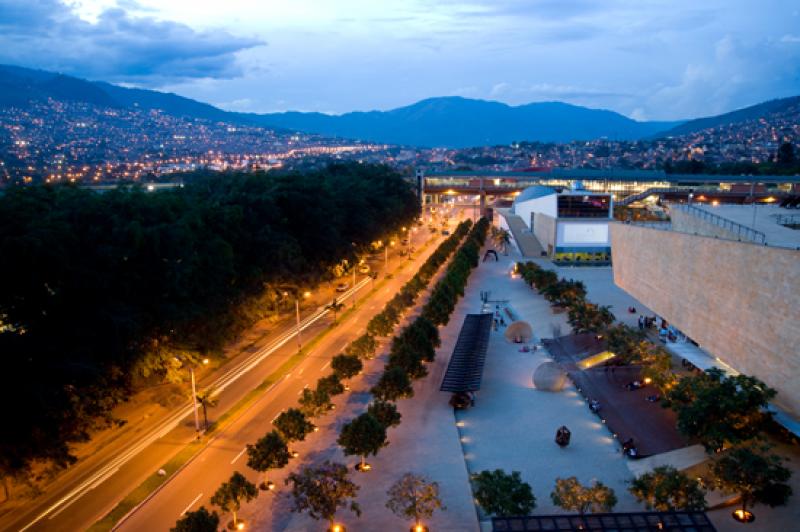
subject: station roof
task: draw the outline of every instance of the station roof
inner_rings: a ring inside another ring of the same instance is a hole
[[[493,318],[493,314],[489,313],[482,314],[468,314],[465,318],[441,385],[440,391],[463,392],[476,391],[480,389],[484,365]]]
[[[715,528],[704,512],[698,511],[679,511],[677,512],[641,512],[619,513],[600,513],[580,515],[539,515],[524,517],[496,517],[492,519],[493,530],[497,532],[502,531],[517,531],[521,532],[532,531],[573,532],[589,530],[599,532],[606,531],[623,532],[654,532],[667,530],[673,532],[716,532]]]

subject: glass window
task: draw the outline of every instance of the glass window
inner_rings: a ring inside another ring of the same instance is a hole
[[[609,208],[610,200],[609,196],[601,195],[558,195],[558,218],[607,218],[609,215]]]

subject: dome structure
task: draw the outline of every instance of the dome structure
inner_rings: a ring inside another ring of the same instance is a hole
[[[534,372],[532,380],[534,385],[537,390],[546,391],[557,392],[562,390],[566,383],[567,378],[566,374],[558,363],[550,361],[545,362],[538,366]]]
[[[506,328],[504,335],[508,341],[518,343],[526,343],[532,340],[533,335],[531,325],[524,321],[515,321]]]

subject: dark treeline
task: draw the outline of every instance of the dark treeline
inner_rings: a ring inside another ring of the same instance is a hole
[[[669,174],[703,174],[736,175],[800,175],[800,159],[796,156],[794,145],[785,141],[777,150],[772,160],[760,163],[744,161],[720,163],[716,165],[697,160],[667,161],[664,165],[665,172]]]
[[[418,212],[418,200],[410,185],[387,167],[347,164],[309,173],[195,174],[186,176],[184,188],[149,194],[133,187],[100,194],[68,186],[9,189],[0,199],[0,348],[6,381],[2,389],[2,404],[8,406],[0,443],[0,473],[20,476],[37,459],[61,465],[71,462],[68,444],[86,439],[91,428],[111,422],[111,409],[128,396],[137,378],[162,378],[175,364],[176,357],[187,363],[218,349],[257,317],[261,306],[293,304],[281,296],[284,291],[312,285],[330,277],[333,266],[366,250],[370,243],[411,223]]]

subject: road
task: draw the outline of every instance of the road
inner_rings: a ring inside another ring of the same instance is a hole
[[[62,474],[35,503],[21,509],[7,512],[0,519],[0,530],[84,530],[106,514],[126,495],[156,471],[195,437],[191,403],[172,408],[165,414],[160,409],[158,418],[130,424],[127,430],[112,435],[107,443],[96,452]],[[200,389],[213,385],[219,392],[219,405],[208,413],[211,422],[215,415],[226,411],[262,382],[296,352],[295,325],[288,322],[270,335],[266,343],[246,354],[235,358],[201,384]],[[357,310],[358,319],[363,320],[366,313],[379,309],[414,272],[423,259],[416,257],[413,263],[395,253],[389,262],[389,272],[402,263],[415,267],[405,269]],[[348,325],[355,316],[351,316],[304,359],[302,365],[317,358],[318,349],[323,348],[328,359],[339,352],[327,352],[333,348],[340,349],[355,336]],[[331,325],[332,315],[321,307],[313,310],[301,319],[302,340],[307,343]],[[338,300],[350,306],[352,296],[367,292],[372,282],[360,275],[360,280],[344,294],[337,293]],[[284,383],[280,382],[263,397],[278,397]],[[413,238],[413,243],[419,246],[428,237],[424,231]],[[342,339],[337,344],[330,344],[331,338]],[[428,246],[425,255],[429,254],[436,246]]]
[[[367,323],[419,268],[430,253],[436,248],[434,244],[414,259],[404,271],[386,284],[375,297],[360,307],[314,347],[307,357],[288,375],[260,397],[249,409],[223,431],[181,471],[170,479],[159,492],[119,525],[119,530],[125,531],[158,530],[168,530],[183,513],[197,508],[202,505],[209,507],[209,500],[220,484],[227,480],[234,470],[240,470],[255,482],[259,476],[246,466],[246,445],[254,442],[272,429],[271,422],[286,409],[297,405],[298,396],[306,386],[314,387],[318,378],[330,373],[330,359],[335,355],[350,341],[364,332]]]

